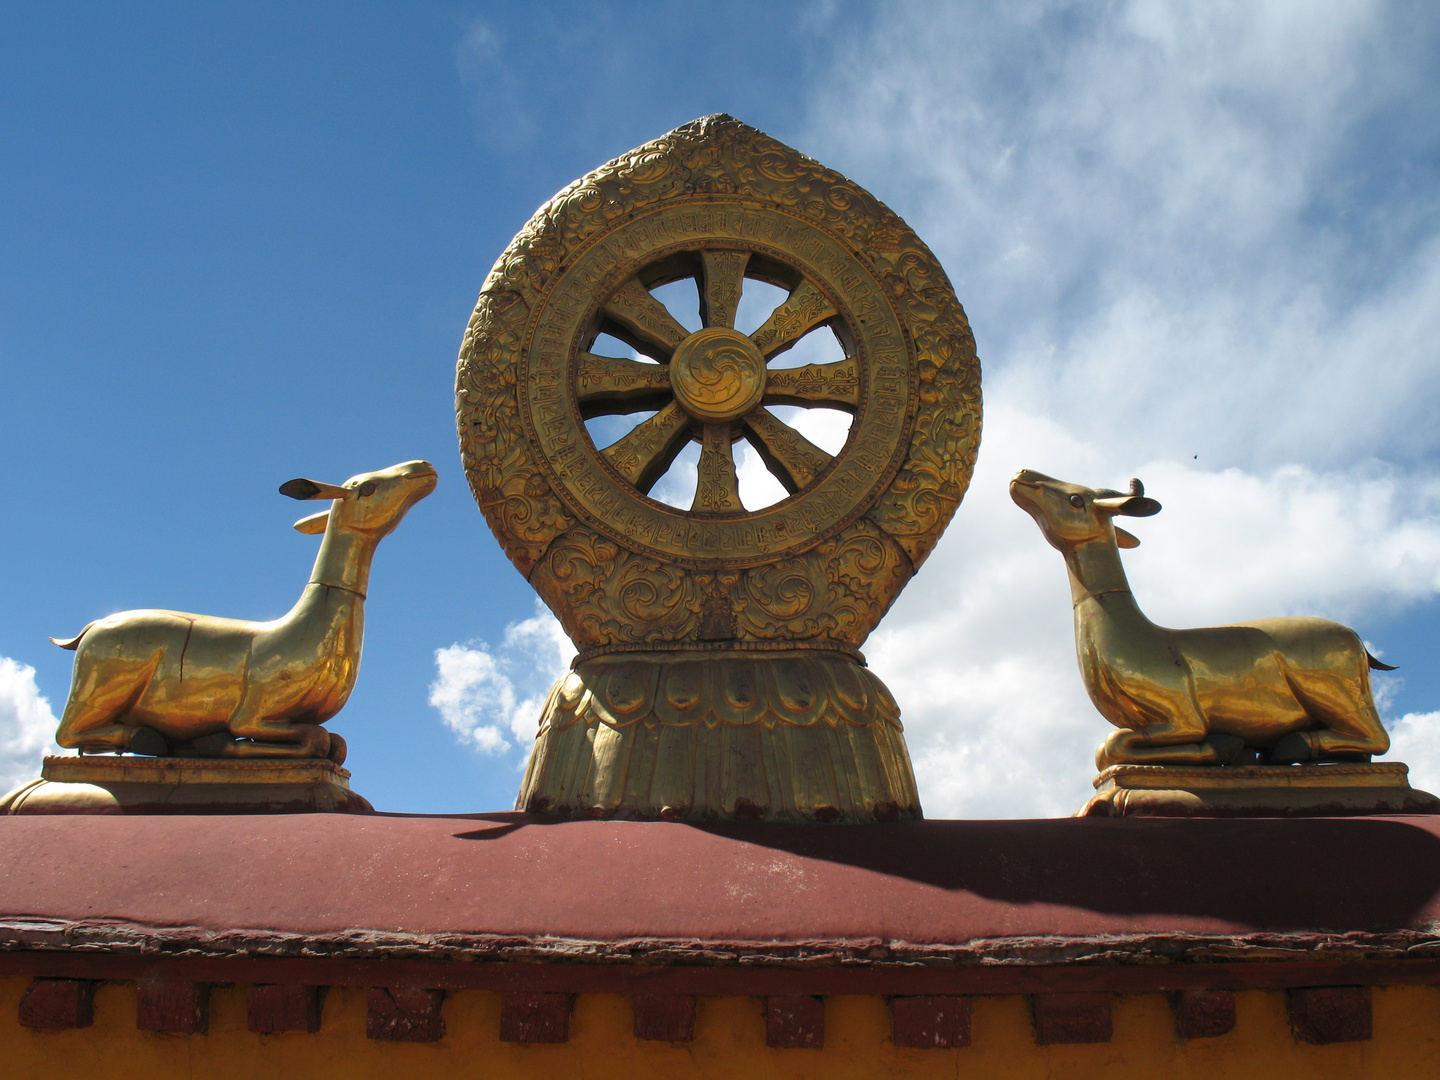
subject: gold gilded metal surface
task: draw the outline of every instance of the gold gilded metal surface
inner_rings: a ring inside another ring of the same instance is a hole
[[[284,784],[325,782],[349,790],[350,772],[329,759],[292,759],[254,758],[234,760],[139,757],[133,756],[55,756],[45,757],[40,778],[52,783],[146,783],[176,785],[195,783],[218,784]]]
[[[1352,629],[1327,620],[1301,617],[1273,618],[1213,628],[1173,630],[1158,626],[1144,616],[1130,591],[1117,548],[1140,542],[1112,522],[1115,515],[1148,516],[1161,510],[1136,479],[1128,492],[1095,490],[1023,469],[1010,483],[1011,498],[1035,520],[1048,542],[1064,555],[1071,585],[1078,661],[1087,691],[1098,710],[1118,728],[1096,752],[1097,765],[1244,765],[1262,760],[1275,765],[1334,760],[1364,761],[1389,749],[1389,741],[1371,696],[1369,669],[1382,668]]]
[[[1440,798],[1409,786],[1407,766],[1402,763],[1384,763],[1271,766],[1189,767],[1162,765],[1116,765],[1106,768],[1094,779],[1095,795],[1075,815],[1120,817],[1323,816],[1366,814],[1431,814],[1440,812]]]
[[[968,325],[942,268],[903,221],[854,183],[729,116],[695,121],[616,159],[558,193],[515,238],[486,280],[462,346],[457,374],[457,419],[463,460],[475,497],[504,550],[555,613],[581,653],[574,678],[600,678],[599,658],[641,652],[661,667],[693,658],[748,665],[761,652],[814,653],[801,666],[823,684],[830,663],[860,664],[858,648],[932,549],[968,486],[980,433],[979,367]],[[736,443],[748,443],[788,495],[770,506],[745,507],[736,475]],[[816,445],[788,421],[784,407],[837,409],[852,418],[845,442],[834,454]],[[688,509],[650,496],[684,447],[698,444],[697,484]],[[751,333],[735,327],[748,282],[779,287],[784,297]],[[691,332],[652,290],[677,282],[692,282],[700,328]],[[788,366],[782,355],[815,334],[833,342],[835,361]],[[852,800],[854,806],[917,806],[911,781]],[[521,805],[611,805],[539,788],[528,779]],[[634,415],[631,430],[598,446],[589,421]],[[547,710],[534,758],[552,760],[560,731]],[[690,814],[711,814],[728,796],[708,788]],[[827,749],[806,768],[846,764]],[[624,799],[605,812],[649,813]],[[775,803],[760,816],[807,814]],[[696,762],[730,752],[717,741]]]
[[[219,760],[144,757],[124,756],[46,756],[40,777],[0,798],[0,815],[263,813],[324,812],[373,813],[370,802],[350,789],[350,772],[328,759],[235,758]]]
[[[528,810],[572,816],[610,816],[620,813],[641,818],[842,821],[889,821],[919,817],[920,807],[896,703],[879,678],[847,658],[823,653],[797,652],[683,657],[662,653],[604,657],[578,668],[553,687],[524,781]]]
[[[677,402],[690,417],[708,425],[742,419],[759,406],[766,387],[765,359],[748,336],[726,327],[708,327],[688,336],[676,349],[669,365],[671,386]]]
[[[251,622],[160,610],[126,611],[89,623],[75,638],[55,643],[77,652],[70,694],[55,739],[61,746],[87,753],[120,752],[207,757],[344,759],[344,740],[319,726],[342,709],[355,683],[361,655],[364,604],[371,561],[378,543],[396,527],[410,507],[434,490],[437,474],[428,462],[414,461],[354,477],[342,486],[293,479],[280,492],[296,499],[329,501],[329,509],[296,522],[299,532],[324,534],[313,571],[296,605],[285,616],[270,622]]]

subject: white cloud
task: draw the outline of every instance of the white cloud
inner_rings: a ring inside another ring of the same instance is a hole
[[[59,752],[52,741],[58,722],[47,699],[40,695],[35,679],[35,668],[5,657],[0,657],[0,791],[8,791],[38,777],[42,759],[46,754]]]
[[[500,754],[513,748],[507,735],[528,752],[549,688],[567,669],[574,649],[551,613],[537,600],[533,617],[507,626],[500,647],[493,649],[484,642],[459,643],[436,650],[437,679],[431,684],[429,702],[459,738],[485,753]]]
[[[1392,748],[1389,757],[1409,764],[1411,786],[1435,794],[1440,793],[1440,711],[1421,714],[1411,713],[1405,715],[1391,725]]]
[[[805,150],[853,174],[906,214],[949,269],[974,326],[986,370],[986,431],[974,483],[947,537],[865,648],[902,705],[925,804],[931,815],[1002,816],[1072,812],[1088,794],[1094,748],[1111,729],[1088,702],[1075,665],[1068,590],[1061,560],[1007,496],[1006,479],[1022,465],[1098,487],[1140,475],[1166,511],[1133,527],[1145,544],[1125,559],[1140,605],[1162,625],[1202,625],[1295,612],[1354,621],[1440,595],[1440,245],[1434,182],[1395,183],[1437,136],[1429,113],[1407,128],[1407,103],[1434,91],[1423,47],[1437,28],[1380,4],[1228,3],[1133,0],[1112,5],[896,3],[841,50],[816,87]],[[1393,759],[1412,761],[1418,782],[1440,773],[1440,722],[1429,713],[1397,720]]]

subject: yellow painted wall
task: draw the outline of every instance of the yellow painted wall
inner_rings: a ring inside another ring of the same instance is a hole
[[[700,998],[695,1040],[687,1044],[660,1044],[634,1040],[629,996],[585,995],[577,998],[568,1044],[521,1045],[498,1042],[500,996],[479,990],[451,993],[443,1006],[447,1036],[435,1044],[383,1043],[365,1037],[366,993],[363,988],[335,988],[326,996],[322,1031],[260,1036],[246,1030],[245,987],[215,987],[211,997],[210,1034],[187,1037],[136,1031],[134,985],[106,984],[97,991],[92,1029],[35,1032],[18,1026],[17,1005],[29,979],[0,978],[0,1077],[102,1078],[239,1080],[332,1077],[348,1080],[571,1078],[578,1080],[646,1080],[676,1077],[836,1080],[984,1077],[988,1080],[1212,1080],[1217,1077],[1361,1080],[1440,1076],[1440,987],[1376,988],[1373,1041],[1316,1047],[1295,1042],[1289,1032],[1283,992],[1238,993],[1236,1028],[1224,1037],[1185,1043],[1177,1039],[1168,1000],[1160,994],[1116,995],[1113,1040],[1109,1044],[1041,1047],[1034,1044],[1027,1000],[1017,996],[973,999],[973,1046],[954,1050],[898,1050],[891,1045],[888,1005],[877,997],[827,997],[824,1050],[776,1050],[765,1047],[762,998]]]

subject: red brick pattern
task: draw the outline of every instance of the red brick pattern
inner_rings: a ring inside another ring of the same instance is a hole
[[[1112,1039],[1111,995],[1103,992],[1063,992],[1032,995],[1032,1008],[1036,1041],[1040,1045],[1063,1044],[1104,1043]]]
[[[136,982],[137,999],[136,1025],[138,1029],[175,1034],[204,1034],[208,1031],[209,984],[180,980],[152,979]]]
[[[1368,1040],[1372,1038],[1372,994],[1369,986],[1298,988],[1287,991],[1291,1027],[1296,1041],[1317,1044]]]
[[[1303,1043],[1322,1044],[1371,1040],[1373,1034],[1372,991],[1369,986],[1292,987],[1286,991],[1293,1037]],[[971,997],[962,995],[892,995],[892,1041],[897,1048],[918,1049],[963,1047],[971,1045]],[[1106,1043],[1113,1038],[1110,991],[1052,991],[1030,995],[1037,1044]],[[367,1034],[377,1040],[431,1042],[444,1038],[443,990],[394,987],[369,990]],[[136,1028],[172,1034],[206,1034],[208,1024],[209,982],[151,977],[136,980]],[[248,1030],[262,1034],[320,1031],[326,986],[258,983],[246,987]],[[20,1025],[33,1030],[91,1027],[96,980],[37,975],[23,993],[18,1008]],[[573,993],[505,991],[501,995],[500,1039],[520,1043],[560,1043],[568,1040]],[[765,997],[766,1044],[778,1048],[821,1048],[824,1044],[824,997],[792,994]],[[1237,1001],[1233,990],[1191,989],[1169,991],[1179,1037],[1186,1040],[1216,1038],[1234,1030]],[[633,994],[635,1038],[684,1044],[695,1039],[696,997],[690,994]]]
[[[1178,1033],[1183,1039],[1214,1038],[1228,1033],[1234,1028],[1236,1012],[1234,992],[1223,990],[1190,989],[1172,995]]]
[[[530,1043],[563,1043],[568,1041],[572,995],[560,993],[506,992],[501,995],[500,1039],[507,1042]]]
[[[812,996],[769,996],[766,1000],[766,1042],[769,1047],[820,1049],[824,1043],[824,1012],[823,999]]]
[[[295,1031],[316,1032],[320,1030],[323,988],[293,984],[257,984],[250,987],[247,993],[247,1022],[249,1031],[264,1034]]]
[[[969,1046],[971,1041],[971,1006],[969,997],[953,996],[909,996],[892,999],[892,1039],[895,1046],[922,1049],[960,1047]]]
[[[19,1023],[25,1027],[39,1029],[65,1029],[90,1027],[93,1021],[93,1000],[96,983],[89,980],[44,978],[34,978],[24,993],[19,1008]]]
[[[673,1042],[687,1042],[694,1040],[695,1008],[695,997],[690,995],[670,995],[636,994],[634,998],[634,1034],[637,1039]]]
[[[444,994],[439,990],[404,987],[369,988],[366,1027],[367,1036],[373,1040],[405,1042],[435,1042],[442,1038],[445,1030],[441,1010]]]

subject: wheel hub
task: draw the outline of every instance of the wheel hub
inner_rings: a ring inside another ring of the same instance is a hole
[[[708,327],[693,333],[676,348],[670,364],[670,381],[677,400],[686,413],[702,422],[721,423],[737,419],[749,413],[761,402],[766,387],[766,366],[764,358],[748,336],[726,327]]]

